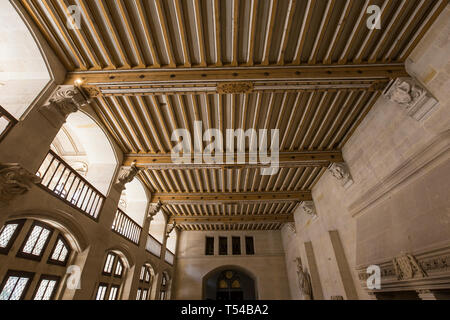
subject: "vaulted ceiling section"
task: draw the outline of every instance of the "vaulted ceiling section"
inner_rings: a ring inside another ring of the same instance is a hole
[[[165,210],[182,230],[277,230],[286,222],[293,221],[292,213],[301,201],[311,200],[311,190],[331,162],[343,162],[341,150],[392,78],[407,76],[404,66],[405,60],[446,5],[446,0],[144,0],[20,0],[69,72],[65,84],[81,83],[82,88],[93,98],[95,110],[126,155],[124,166],[136,160],[139,167],[146,168],[138,175],[153,194],[153,202],[162,201]],[[195,121],[202,121],[204,129],[280,129],[280,171],[274,176],[261,176],[262,163],[231,165],[208,163],[186,165],[171,162],[170,152],[177,142],[170,141],[174,129],[186,129],[193,134]],[[377,5],[381,10],[381,29],[369,29],[367,7]],[[67,11],[77,5],[81,19],[81,29],[69,28]]]

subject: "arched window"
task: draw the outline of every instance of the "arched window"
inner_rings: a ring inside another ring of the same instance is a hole
[[[163,272],[162,275],[161,279],[160,294],[159,298],[160,300],[164,300],[168,299],[169,287],[170,287],[169,282],[169,278],[166,272]]]
[[[15,300],[28,299],[41,300],[50,300],[57,299],[62,296],[64,285],[64,279],[66,275],[66,265],[75,258],[76,253],[73,249],[63,233],[56,228],[48,224],[40,221],[23,219],[19,220],[8,221],[0,230],[0,263],[7,266],[6,273],[0,275],[3,279],[0,286],[0,300]],[[28,263],[21,262],[21,270],[16,269],[17,263],[15,263],[16,259],[27,259]],[[52,270],[43,274],[40,270]]]
[[[144,264],[141,268],[139,276],[139,286],[137,290],[136,299],[137,300],[147,300],[151,299],[151,293],[154,280],[154,273],[153,268],[148,264]]]
[[[95,300],[116,300],[120,299],[120,290],[124,281],[126,273],[126,268],[123,259],[117,253],[110,251],[106,256],[101,274],[101,278],[95,294]]]

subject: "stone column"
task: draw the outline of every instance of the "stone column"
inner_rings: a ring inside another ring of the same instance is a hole
[[[51,144],[67,118],[71,113],[76,112],[82,107],[88,104],[89,102],[78,88],[71,86],[60,86],[53,94],[43,106],[35,108],[22,120],[17,123],[16,125],[0,144],[0,163],[19,163],[26,169],[33,173],[37,172],[48,152]]]
[[[304,244],[305,248],[306,256],[310,274],[311,276],[311,282],[313,294],[313,299],[316,300],[323,300],[324,298],[318,270],[313,249],[312,242],[305,242]]]

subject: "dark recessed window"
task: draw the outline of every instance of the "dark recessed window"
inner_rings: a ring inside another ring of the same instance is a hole
[[[214,255],[214,238],[212,237],[206,237],[205,251],[205,255]]]
[[[248,255],[253,255],[255,254],[254,247],[254,241],[253,237],[245,237],[246,253]]]
[[[228,240],[226,237],[219,237],[219,255],[227,255],[228,253],[227,239]]]
[[[240,237],[232,237],[232,251],[233,255],[240,255],[241,253],[241,248]]]

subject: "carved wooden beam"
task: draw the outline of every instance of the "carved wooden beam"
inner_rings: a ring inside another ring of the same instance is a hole
[[[245,164],[236,164],[218,163],[207,163],[195,164],[193,155],[191,158],[191,163],[173,163],[170,154],[127,154],[124,158],[123,166],[129,166],[135,161],[137,166],[144,168],[157,170],[180,169],[191,169],[195,168],[216,169],[235,169],[268,167],[268,164],[259,163],[253,164],[249,163],[250,154],[246,154],[245,160]],[[332,163],[343,162],[342,151],[313,151],[309,152],[279,152],[279,167],[293,167],[327,167]]]
[[[153,203],[160,201],[164,204],[230,204],[261,203],[269,202],[272,203],[291,202],[308,201],[312,200],[311,191],[300,191],[290,192],[278,191],[276,192],[251,192],[229,193],[153,193],[151,201]]]
[[[177,225],[184,224],[201,224],[224,223],[272,223],[270,222],[285,223],[294,222],[293,214],[268,214],[266,215],[247,215],[225,216],[188,216],[190,217],[182,216],[173,216],[170,218],[170,222],[175,221]]]

